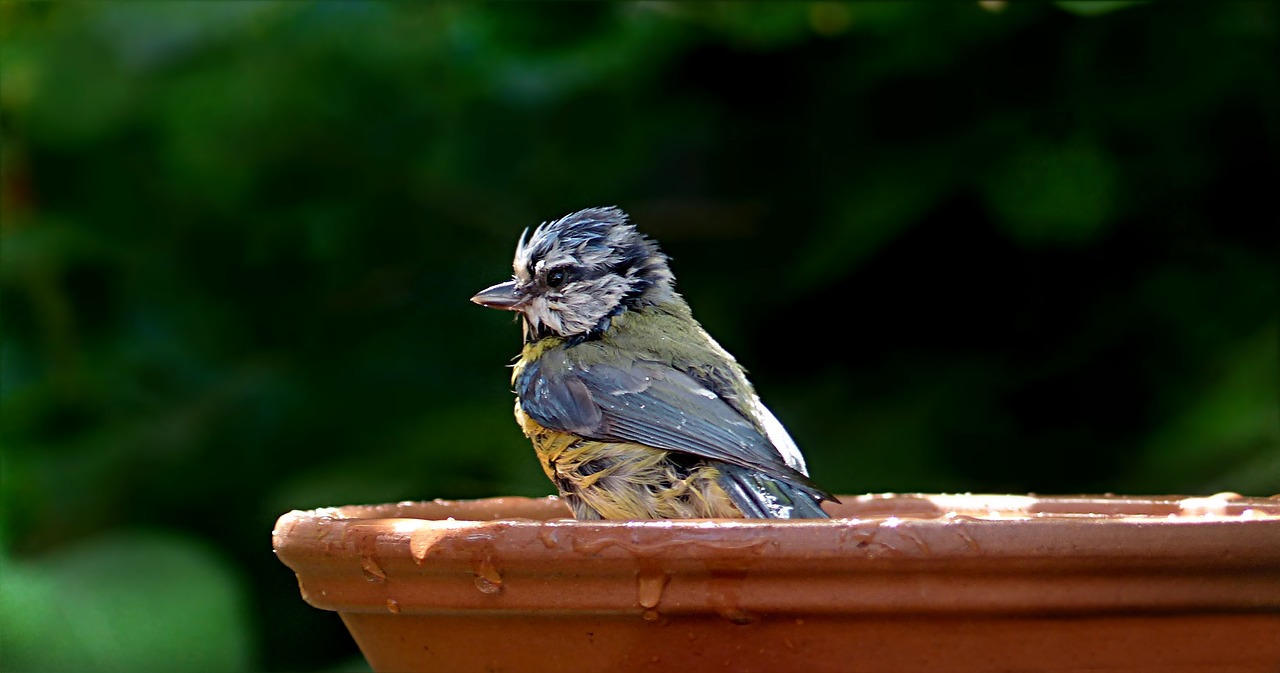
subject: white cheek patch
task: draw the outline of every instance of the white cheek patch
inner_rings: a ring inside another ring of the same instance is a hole
[[[545,297],[536,297],[531,299],[524,310],[527,319],[536,327],[545,327],[556,333],[561,333],[563,326],[558,312],[552,308]]]
[[[598,264],[591,264],[592,260],[607,259],[614,253],[610,248],[598,249],[594,244],[576,252],[563,251],[557,243],[545,256],[535,261],[530,260],[527,253],[516,255],[515,272],[517,281],[529,287],[532,279],[540,279],[550,270],[565,267],[587,274],[597,273],[602,274],[592,278],[580,278],[557,288],[544,287],[540,282],[529,289],[534,293],[522,309],[528,322],[537,331],[549,331],[565,338],[586,333],[600,325],[607,315],[615,311],[625,296],[635,285],[635,279],[603,271]],[[528,265],[532,261],[532,270]]]
[[[567,287],[557,303],[557,308],[569,333],[585,332],[595,327],[612,306],[616,303],[616,298],[602,288],[595,287],[592,283],[572,283]]]

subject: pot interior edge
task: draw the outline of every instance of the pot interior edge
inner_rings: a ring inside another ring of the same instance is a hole
[[[920,519],[965,517],[974,519],[1063,518],[1108,518],[1131,517],[1172,520],[1203,519],[1207,520],[1280,518],[1280,497],[1246,497],[1231,492],[1207,496],[1177,495],[1059,495],[887,493],[839,496],[841,503],[827,503],[825,508],[833,518],[887,518]],[[537,498],[507,496],[466,500],[437,500],[342,506],[289,513],[298,516],[340,519],[379,519],[402,518],[465,521],[526,520],[572,520],[568,507],[556,496]],[[580,522],[594,525],[614,523],[664,525],[681,525],[687,522],[716,520],[656,520],[617,522]],[[740,524],[751,524],[754,520],[720,520]],[[758,520],[773,525],[786,520]],[[815,520],[795,520],[811,523]]]

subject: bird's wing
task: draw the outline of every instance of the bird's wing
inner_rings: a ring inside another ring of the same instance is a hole
[[[601,364],[572,364],[558,354],[550,354],[526,366],[515,382],[523,411],[544,427],[602,441],[632,442],[752,468],[799,484],[812,485],[805,475],[791,466],[765,435],[718,395],[682,371],[657,363],[639,361],[624,367]]]

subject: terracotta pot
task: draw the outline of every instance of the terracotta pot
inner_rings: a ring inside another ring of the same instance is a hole
[[[375,671],[609,671],[650,670],[962,672],[975,671],[1280,671],[1280,500],[1221,495],[1208,498],[1107,496],[1047,497],[952,495],[843,496],[830,521],[714,521],[575,522],[558,500],[512,498],[391,504],[290,512],[279,519],[272,538],[277,556],[298,575],[302,596],[311,606],[338,612]]]

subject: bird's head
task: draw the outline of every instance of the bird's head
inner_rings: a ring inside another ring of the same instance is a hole
[[[673,277],[666,258],[655,242],[637,231],[623,211],[615,207],[601,207],[582,210],[540,225],[530,234],[526,228],[518,243],[513,264],[514,276],[512,280],[492,286],[472,297],[472,301],[485,307],[522,312],[525,319],[525,339],[556,335],[567,339],[583,338],[606,329],[611,318],[623,312],[670,300],[674,296]]]

